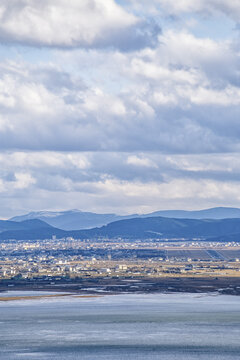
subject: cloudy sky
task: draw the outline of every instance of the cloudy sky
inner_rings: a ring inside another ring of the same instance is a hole
[[[75,208],[94,212],[139,213],[163,209],[198,209],[216,206],[240,206],[240,2],[235,0],[0,0],[0,217],[5,218],[32,210],[62,210]]]

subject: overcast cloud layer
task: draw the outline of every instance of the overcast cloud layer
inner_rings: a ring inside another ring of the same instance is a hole
[[[0,192],[1,199],[0,217],[6,217],[32,210],[77,208],[90,211],[123,213],[146,212],[163,209],[195,209],[213,206],[240,206],[240,125],[240,43],[239,38],[240,4],[233,0],[188,1],[156,0],[149,2],[141,0],[44,0],[40,2],[32,0],[2,0],[0,6]]]

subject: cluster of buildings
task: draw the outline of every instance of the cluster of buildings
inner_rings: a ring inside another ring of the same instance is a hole
[[[67,278],[71,279],[89,277],[93,278],[102,277],[138,277],[197,276],[240,276],[240,247],[238,243],[225,243],[227,244],[192,242],[186,243],[176,242],[172,243],[144,242],[127,242],[117,241],[113,242],[105,241],[98,242],[86,241],[80,241],[69,238],[65,240],[54,239],[35,242],[24,241],[20,242],[14,241],[0,244],[0,280],[9,279],[38,279],[51,278],[56,279]]]

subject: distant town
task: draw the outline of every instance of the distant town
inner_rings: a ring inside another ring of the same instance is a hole
[[[74,210],[59,212],[33,212],[6,220],[0,220],[0,291],[13,290],[30,290],[67,291],[85,294],[104,294],[162,292],[192,292],[201,293],[205,292],[240,295],[240,209],[220,207],[198,211],[160,211],[142,216],[134,215],[123,217],[113,214],[98,214]]]
[[[54,236],[50,239],[35,241],[7,241],[0,244],[0,290],[15,288],[67,290],[85,292],[132,292],[153,291],[192,291],[196,292],[211,291],[240,294],[240,285],[238,280],[240,276],[240,244],[235,242],[220,243],[195,241],[187,242],[181,240],[169,241],[171,240],[159,241],[154,240],[133,242],[121,238],[114,240],[102,239],[95,241],[89,239],[84,241],[70,237],[58,239]],[[199,279],[193,283],[193,279]]]

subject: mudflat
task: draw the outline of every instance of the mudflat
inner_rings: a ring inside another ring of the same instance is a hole
[[[0,282],[0,291],[20,290],[33,291],[42,291],[78,294],[82,296],[88,296],[110,294],[133,293],[163,293],[170,292],[193,293],[206,293],[217,292],[220,294],[240,295],[240,277],[183,277],[152,277],[145,278],[141,277],[137,278],[119,278],[103,277],[105,278],[91,279],[82,278],[67,280],[62,279],[53,283],[52,281],[32,281],[26,280],[16,281]],[[62,294],[57,295],[47,295],[50,296],[67,296]],[[5,299],[1,301],[6,301]]]

